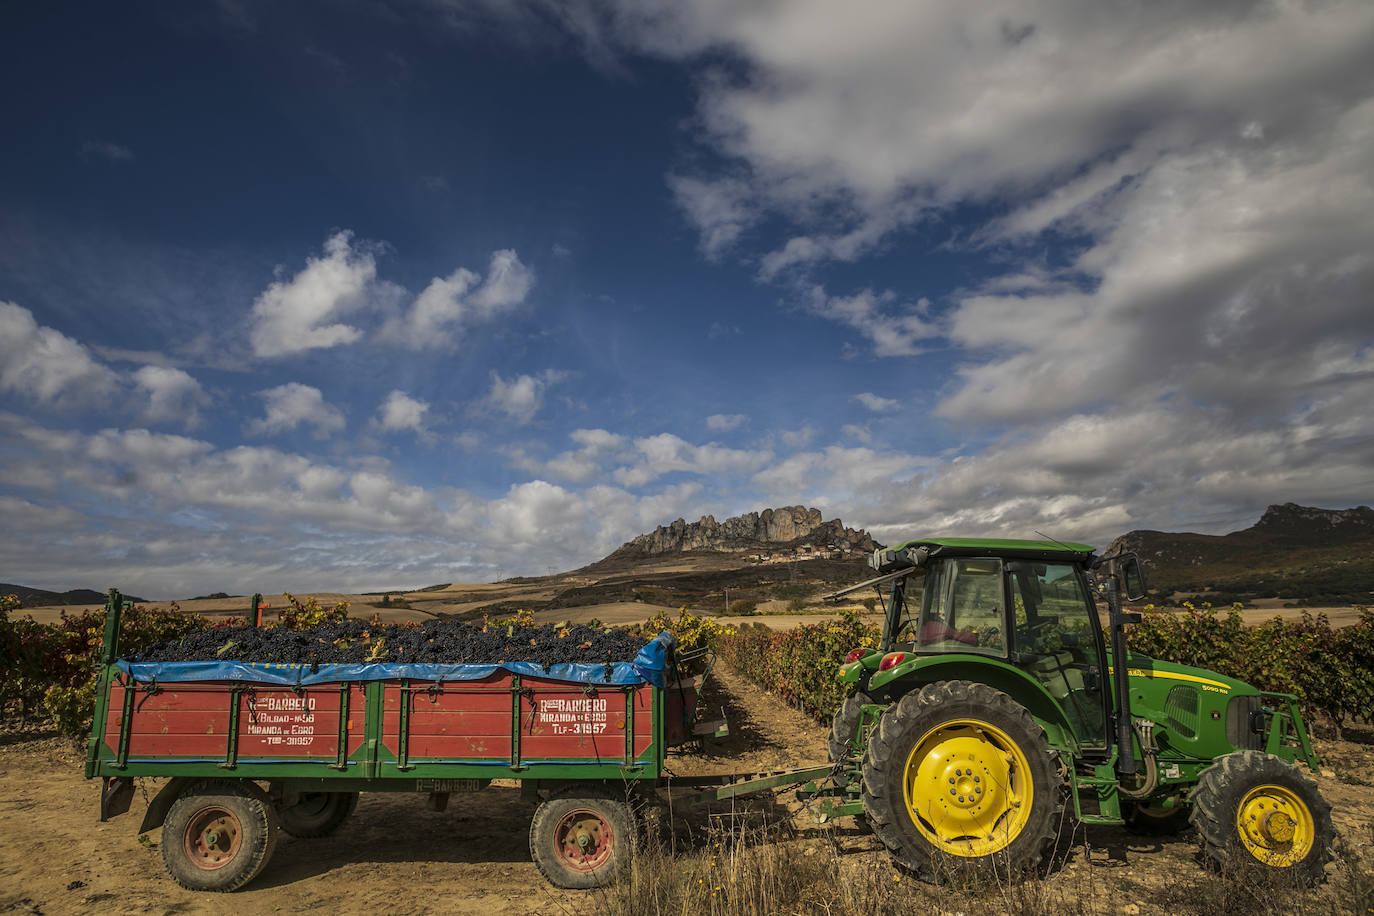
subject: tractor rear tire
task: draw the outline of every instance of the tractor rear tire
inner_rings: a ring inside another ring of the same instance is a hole
[[[267,795],[254,783],[244,780],[205,780],[189,784],[170,807],[163,825],[161,844],[165,867],[176,883],[189,890],[227,892],[236,890],[254,879],[264,868],[274,852],[279,827],[276,811]]]
[[[906,696],[884,713],[865,754],[863,803],[870,825],[900,865],[933,880],[958,869],[1003,875],[1017,874],[1036,867],[1058,835],[1064,810],[1064,787],[1045,733],[1025,708],[1005,694],[986,685],[963,681],[934,682]]]
[[[636,825],[630,805],[624,801],[589,790],[576,790],[579,794],[552,798],[540,804],[531,822],[530,837],[531,856],[539,871],[556,887],[571,889],[589,889],[614,883],[628,867],[637,847]]]
[[[1260,751],[1245,750],[1225,755],[1203,772],[1192,795],[1191,823],[1198,829],[1204,855],[1220,868],[1241,866],[1260,869],[1262,873],[1291,875],[1298,883],[1306,885],[1322,879],[1325,864],[1332,857],[1333,831],[1330,805],[1321,796],[1315,783],[1304,775],[1296,765]]]
[[[299,838],[318,838],[327,836],[338,830],[356,808],[358,801],[358,792],[316,792],[300,794],[298,804],[277,809],[282,829],[291,836]]]

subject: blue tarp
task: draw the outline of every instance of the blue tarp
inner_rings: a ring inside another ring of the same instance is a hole
[[[676,645],[673,635],[665,630],[645,645],[633,661],[608,664],[554,664],[547,667],[537,662],[506,662],[498,664],[412,664],[408,663],[286,664],[232,661],[150,662],[129,662],[120,658],[115,664],[137,682],[240,681],[291,686],[307,686],[324,683],[405,679],[429,681],[463,681],[480,679],[500,670],[516,674],[582,684],[634,685],[646,683],[664,687],[668,652]]]

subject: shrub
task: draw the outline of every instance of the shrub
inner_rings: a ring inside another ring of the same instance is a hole
[[[750,599],[738,599],[730,603],[728,611],[730,615],[739,616],[753,616],[758,614],[757,601]]]
[[[776,633],[763,627],[744,631],[716,640],[717,651],[737,671],[777,694],[788,702],[819,718],[828,718],[843,700],[847,687],[835,679],[844,654],[856,647],[875,647],[880,639],[879,630],[860,621],[856,610],[847,608],[830,621]]]
[[[312,595],[302,602],[289,593],[283,593],[289,605],[280,615],[279,625],[294,630],[310,629],[325,623],[342,622],[348,618],[349,603],[341,600],[331,608],[323,608]]]
[[[44,705],[60,732],[71,737],[79,737],[89,731],[94,707],[96,687],[106,614],[104,608],[74,616],[63,613],[59,623],[50,628],[52,638],[46,660]],[[156,643],[180,638],[207,625],[202,618],[182,613],[175,602],[165,609],[150,609],[140,606],[130,606],[122,613],[119,646],[121,655],[146,648]]]
[[[735,636],[737,629],[694,614],[683,606],[675,618],[662,612],[631,630],[648,639],[666,630],[674,636],[679,654],[687,653],[708,646],[717,646],[723,639]]]

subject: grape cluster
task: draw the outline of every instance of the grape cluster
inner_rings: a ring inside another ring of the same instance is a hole
[[[356,618],[303,630],[280,628],[230,627],[199,630],[180,639],[161,642],[126,657],[132,662],[227,661],[308,664],[380,662],[433,664],[525,661],[543,664],[627,662],[633,660],[643,646],[643,639],[619,630],[605,631],[582,625],[560,627],[482,626],[446,620],[430,621],[419,626],[375,625]]]

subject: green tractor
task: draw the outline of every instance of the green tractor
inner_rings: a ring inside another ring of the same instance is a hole
[[[836,776],[828,788],[808,786],[803,795],[822,795],[821,815],[862,817],[902,865],[931,879],[952,866],[1019,872],[1039,864],[1070,820],[1160,834],[1194,825],[1207,855],[1218,863],[1253,865],[1306,882],[1318,879],[1332,851],[1331,808],[1296,763],[1319,769],[1295,696],[1265,692],[1226,676],[1127,652],[1123,626],[1141,619],[1122,610],[1121,598],[1142,599],[1145,582],[1135,556],[1098,557],[1089,545],[1048,541],[936,538],[911,541],[875,553],[870,563],[880,575],[831,597],[875,586],[884,600],[886,615],[880,647],[850,651],[838,675],[854,687],[834,719],[830,745]],[[1106,600],[1108,627],[1098,619],[1097,595]]]

